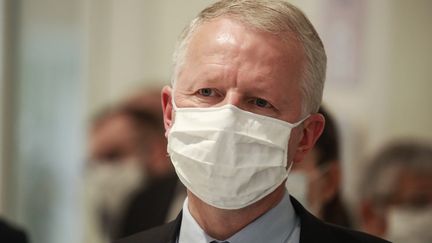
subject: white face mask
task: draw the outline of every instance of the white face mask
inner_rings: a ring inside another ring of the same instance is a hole
[[[431,228],[432,224],[432,206],[429,206],[425,208],[409,208],[395,207],[390,209],[388,218],[387,239],[395,243],[403,243],[407,242],[412,243],[428,243],[432,242],[432,232]]]
[[[176,108],[174,103],[175,121],[168,135],[168,151],[179,178],[186,187],[196,196],[208,204],[221,209],[236,209],[243,208],[261,199],[275,190],[287,177],[288,144],[292,128],[300,124],[303,120],[295,124],[291,124],[281,120],[244,111],[232,105],[226,105],[221,107],[203,108]]]

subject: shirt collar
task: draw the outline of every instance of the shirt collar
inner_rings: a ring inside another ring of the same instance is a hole
[[[296,215],[293,207],[289,198],[289,195],[286,191],[283,199],[273,208],[258,218],[241,230],[228,239],[224,239],[232,243],[248,242],[251,243],[274,242],[287,242],[295,228],[299,226],[299,220]],[[192,242],[201,243],[207,243],[216,240],[209,236],[208,236],[191,215],[188,209],[188,199],[186,198],[183,207],[183,214],[178,243]]]

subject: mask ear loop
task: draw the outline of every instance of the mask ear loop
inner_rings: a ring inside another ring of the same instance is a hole
[[[311,116],[311,114],[309,114],[303,118],[299,121],[295,123],[292,124],[292,128],[294,128],[298,126]]]
[[[293,161],[291,161],[289,166],[286,171],[283,181],[283,184],[286,184],[286,182],[291,171],[293,164],[294,164]]]
[[[292,168],[292,167],[294,163],[295,162],[291,161],[289,166],[287,170],[287,175],[291,172]]]

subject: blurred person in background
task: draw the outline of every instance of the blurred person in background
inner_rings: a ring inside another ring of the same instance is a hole
[[[327,222],[347,227],[351,227],[351,220],[342,199],[341,192],[341,170],[339,138],[338,132],[335,121],[325,108],[320,107],[319,111],[325,118],[325,127],[323,132],[317,141],[314,148],[306,155],[302,163],[294,164],[291,172],[286,184],[289,192],[316,216]]]
[[[106,111],[94,120],[89,137],[89,161],[86,179],[86,215],[89,225],[86,229],[88,242],[104,242],[162,224],[176,216],[182,205],[185,193],[166,154],[166,143],[160,106],[160,91],[144,91],[129,98],[113,109]]]
[[[361,225],[364,230],[372,234],[386,238],[396,243],[432,243],[432,144],[413,142],[398,142],[390,145],[381,151],[372,159],[369,167],[364,175],[360,190],[361,194],[360,215]]]
[[[22,230],[1,219],[0,220],[0,242],[11,243],[27,243],[28,239],[25,232]]]

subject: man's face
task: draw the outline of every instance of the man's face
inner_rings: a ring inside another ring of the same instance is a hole
[[[391,201],[391,205],[396,205],[412,207],[421,207],[432,206],[432,175],[430,171],[426,171],[422,173],[417,171],[405,170],[400,175],[397,181],[398,183],[396,192]]]
[[[212,107],[232,104],[244,110],[293,123],[301,120],[301,107],[300,82],[305,61],[302,46],[296,41],[283,42],[280,38],[270,34],[255,31],[238,22],[225,18],[218,18],[200,26],[192,36],[185,57],[184,63],[181,67],[173,91],[177,107]],[[291,137],[295,137],[295,129]]]

